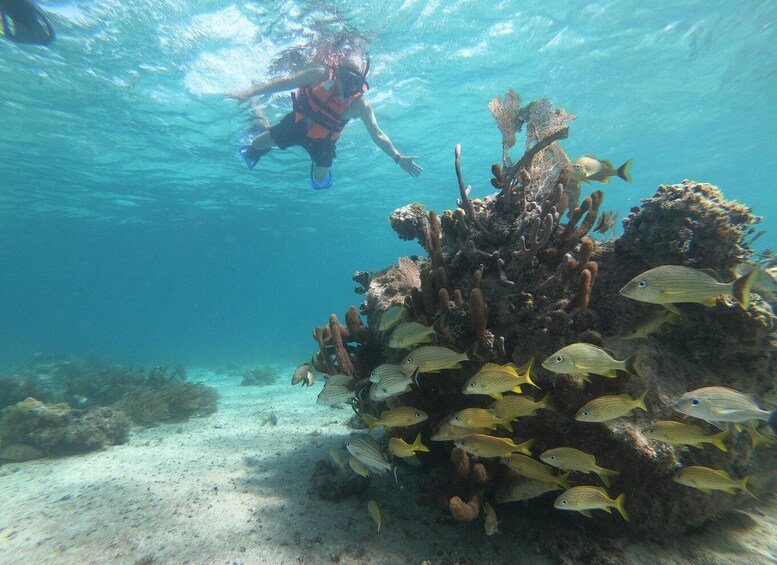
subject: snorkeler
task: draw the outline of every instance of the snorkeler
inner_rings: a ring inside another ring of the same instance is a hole
[[[256,95],[273,93],[292,88],[298,89],[292,94],[293,108],[279,123],[254,138],[251,144],[241,148],[240,153],[250,170],[274,146],[284,149],[294,145],[302,146],[311,156],[310,184],[316,190],[329,188],[334,181],[330,169],[336,153],[335,145],[350,118],[361,118],[374,143],[407,173],[415,177],[419,176],[423,169],[413,161],[416,157],[402,155],[394,146],[390,139],[379,127],[371,106],[363,97],[368,88],[366,77],[369,70],[369,57],[356,50],[344,56],[338,65],[330,67],[321,66],[306,70],[285,78],[280,78],[254,87],[242,92],[226,95],[241,104]]]
[[[55,35],[53,28],[45,16],[28,0],[0,0],[0,35],[14,42],[38,45],[47,45],[54,41]]]

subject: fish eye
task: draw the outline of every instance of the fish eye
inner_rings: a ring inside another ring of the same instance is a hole
[[[558,354],[555,358],[555,362],[557,363],[561,363],[563,361],[563,357],[559,355]]]
[[[691,405],[693,406],[697,406],[700,404],[700,400],[696,398],[695,398],[691,400]]]
[[[655,433],[655,429],[651,428],[649,428],[644,431],[649,434],[653,434]]]
[[[470,388],[475,388],[475,384],[474,382],[470,382],[469,385]]]
[[[559,502],[563,505],[567,505],[568,504],[568,500],[567,499],[563,499]]]
[[[582,416],[588,416],[590,415],[590,411],[586,410],[587,411],[582,412]]]
[[[640,280],[638,283],[638,287],[640,288],[644,288],[647,286],[647,282],[643,280]]]
[[[556,456],[554,455],[550,455],[548,458],[551,460],[556,460]]]
[[[458,416],[454,416],[453,420],[457,422],[461,421],[460,420],[460,417]]]
[[[421,413],[420,412],[416,412],[415,415],[416,418],[420,418],[421,417]]]

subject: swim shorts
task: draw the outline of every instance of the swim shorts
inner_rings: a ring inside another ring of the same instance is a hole
[[[303,147],[309,154],[312,160],[320,167],[331,168],[333,160],[336,155],[335,143],[330,140],[311,139],[307,135],[307,125],[304,120],[295,123],[294,112],[290,112],[276,125],[270,128],[270,136],[281,150],[295,145]]]

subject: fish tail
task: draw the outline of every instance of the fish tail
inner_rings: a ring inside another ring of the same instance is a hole
[[[513,418],[509,416],[501,419],[498,423],[498,425],[502,426],[504,428],[508,431],[512,433],[513,429],[511,423],[513,419]]]
[[[420,367],[416,367],[416,369],[415,369],[410,377],[411,382],[417,387],[419,387],[418,378],[420,374],[420,370],[419,372]]]
[[[633,159],[630,159],[622,165],[617,169],[617,175],[621,178],[627,182],[632,183],[631,168],[633,163]]]
[[[558,484],[564,489],[567,490],[571,487],[570,486],[569,480],[570,472],[569,471],[565,473],[558,476],[557,479]]]
[[[550,393],[548,392],[542,399],[539,403],[540,407],[550,410],[557,410],[557,409],[550,399]]]
[[[531,448],[534,446],[535,438],[531,438],[531,439],[527,441],[516,447],[521,447],[516,451],[512,451],[515,453],[523,453],[527,455],[527,456],[531,456]]]
[[[758,498],[747,488],[747,484],[749,480],[749,477],[744,477],[739,483],[739,487],[742,491],[746,492],[751,496],[756,499]]]
[[[733,282],[732,290],[731,292],[737,302],[745,309],[749,307],[751,295],[751,291],[753,284],[760,273],[762,269],[756,268]]]
[[[601,479],[605,486],[610,487],[610,481],[609,477],[614,477],[619,475],[619,472],[599,467],[595,471]]]
[[[729,434],[726,430],[721,432],[714,435],[709,438],[711,440],[708,442],[724,452],[727,452],[727,447],[723,442],[728,436]]]
[[[365,424],[368,427],[368,431],[372,431],[376,426],[377,419],[369,415],[362,415],[362,419]]]
[[[416,451],[428,452],[430,451],[422,442],[421,434],[419,431],[416,438],[411,447]]]
[[[615,507],[619,512],[625,521],[631,521],[625,509],[625,493],[623,493],[617,497],[615,501]]]
[[[773,411],[772,412],[769,417],[768,423],[771,428],[773,432],[773,433],[777,435],[777,409]]]
[[[526,383],[536,388],[540,388],[539,386],[534,383],[531,379],[531,367],[526,371],[525,376]]]
[[[647,388],[642,394],[636,401],[636,405],[635,408],[639,408],[647,412],[647,408],[645,404],[645,399],[648,392]]]
[[[641,347],[635,353],[625,360],[624,365],[625,365],[624,369],[629,373],[640,378],[645,378],[642,369],[642,365],[644,357],[644,351]]]

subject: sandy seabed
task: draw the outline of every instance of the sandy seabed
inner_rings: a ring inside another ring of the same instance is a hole
[[[159,564],[283,564],[302,563],[387,564],[519,563],[523,565],[553,563],[552,556],[542,555],[538,545],[510,535],[519,524],[501,523],[502,535],[486,537],[481,524],[457,525],[440,510],[416,507],[414,489],[404,488],[401,468],[398,487],[390,475],[373,479],[368,498],[377,500],[383,512],[383,528],[378,536],[366,509],[366,501],[353,497],[341,502],[323,501],[311,492],[310,477],[317,459],[328,459],[331,447],[341,447],[353,431],[345,425],[353,413],[315,405],[320,383],[310,389],[292,388],[285,381],[266,387],[239,387],[240,378],[194,371],[192,379],[217,388],[221,396],[218,412],[214,416],[151,428],[134,428],[128,444],[85,455],[0,466],[0,564],[131,564],[150,556]],[[675,539],[663,544],[610,540],[625,563],[754,564],[777,563],[777,500],[774,496],[725,517],[697,535]],[[278,425],[260,424],[272,411],[278,416]]]

